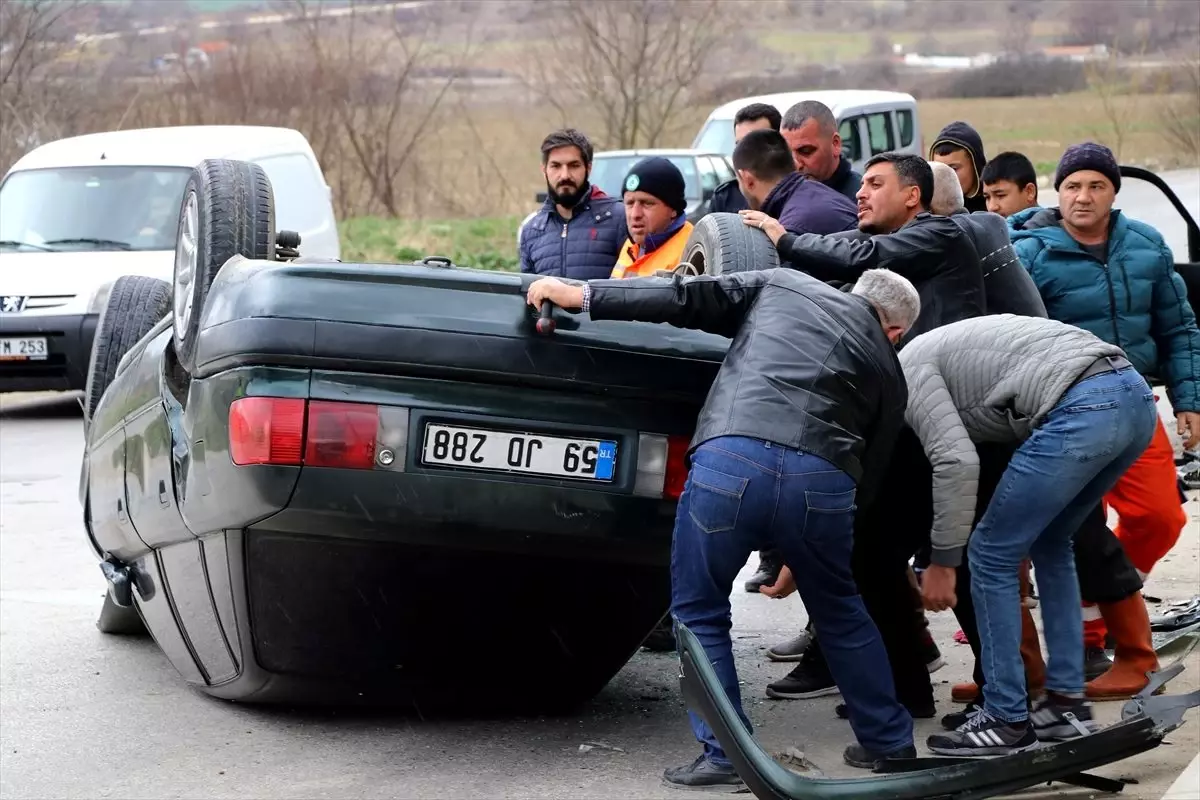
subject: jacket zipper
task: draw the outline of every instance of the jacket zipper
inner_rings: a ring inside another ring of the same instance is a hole
[[[560,262],[562,273],[562,277],[566,278],[566,257],[567,237],[569,221],[563,223],[560,240],[561,241],[560,252]]]
[[[1105,261],[1101,265],[1105,274],[1110,302],[1110,317],[1114,332],[1115,344],[1123,349],[1119,332],[1117,306],[1111,274],[1108,265]]]

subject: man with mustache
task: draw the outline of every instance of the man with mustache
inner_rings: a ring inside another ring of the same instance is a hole
[[[958,320],[981,316],[986,309],[980,259],[967,233],[950,218],[929,214],[933,193],[932,167],[920,156],[885,152],[869,159],[857,198],[859,236],[844,233],[829,235],[791,234],[775,220],[758,211],[741,211],[745,224],[762,229],[778,249],[781,261],[821,280],[853,283],[866,269],[885,268],[908,278],[920,293],[921,312],[911,330],[898,342],[900,348],[917,335]],[[898,698],[914,717],[929,718],[935,713],[932,687],[922,645],[921,617],[913,613],[911,585],[908,576],[909,560],[928,539],[932,514],[931,474],[920,442],[909,426],[902,429],[876,500],[861,510],[855,521],[854,577],[868,611],[885,640]],[[783,699],[811,698],[840,691],[823,657],[818,630],[789,676],[768,686],[767,695]],[[794,579],[785,567],[773,587],[764,587],[763,593],[783,597]]]
[[[524,221],[518,233],[518,246],[521,272],[583,280],[609,277],[627,234],[623,204],[588,182],[593,158],[593,146],[584,134],[572,128],[550,133],[541,144],[542,170],[547,186],[547,199],[541,208]]]

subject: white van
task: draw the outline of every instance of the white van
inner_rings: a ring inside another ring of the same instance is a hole
[[[310,144],[299,131],[283,128],[248,126],[181,126],[99,133],[58,140],[32,150],[11,167],[0,184],[0,391],[83,390],[97,319],[113,281],[123,275],[145,275],[172,282],[179,209],[191,167],[207,158],[232,158],[260,163],[272,182],[276,209],[276,228],[300,232],[303,255],[337,259],[341,253],[330,191]]]
[[[711,113],[692,143],[692,147],[731,156],[734,148],[733,120],[738,110],[752,103],[763,103],[775,106],[781,115],[798,102],[809,100],[819,101],[831,109],[839,125],[844,157],[851,161],[854,169],[861,172],[867,160],[876,154],[889,151],[904,152],[924,156],[924,143],[914,97],[906,93],[869,90],[831,90],[772,94],[742,98],[722,105]]]

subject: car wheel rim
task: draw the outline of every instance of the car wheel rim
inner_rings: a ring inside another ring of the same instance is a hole
[[[173,300],[175,333],[181,341],[186,337],[194,302],[193,286],[198,269],[198,205],[196,192],[189,192],[185,202],[175,254],[174,279],[174,296]]]

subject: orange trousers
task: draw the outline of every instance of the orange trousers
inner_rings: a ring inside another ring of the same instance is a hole
[[[1180,502],[1173,449],[1161,418],[1151,442],[1140,458],[1127,470],[1105,497],[1105,511],[1109,505],[1118,512],[1119,520],[1114,532],[1121,542],[1130,561],[1145,579],[1156,563],[1171,550],[1179,538],[1188,518]],[[1107,631],[1095,605],[1084,604],[1085,646],[1103,647]]]

